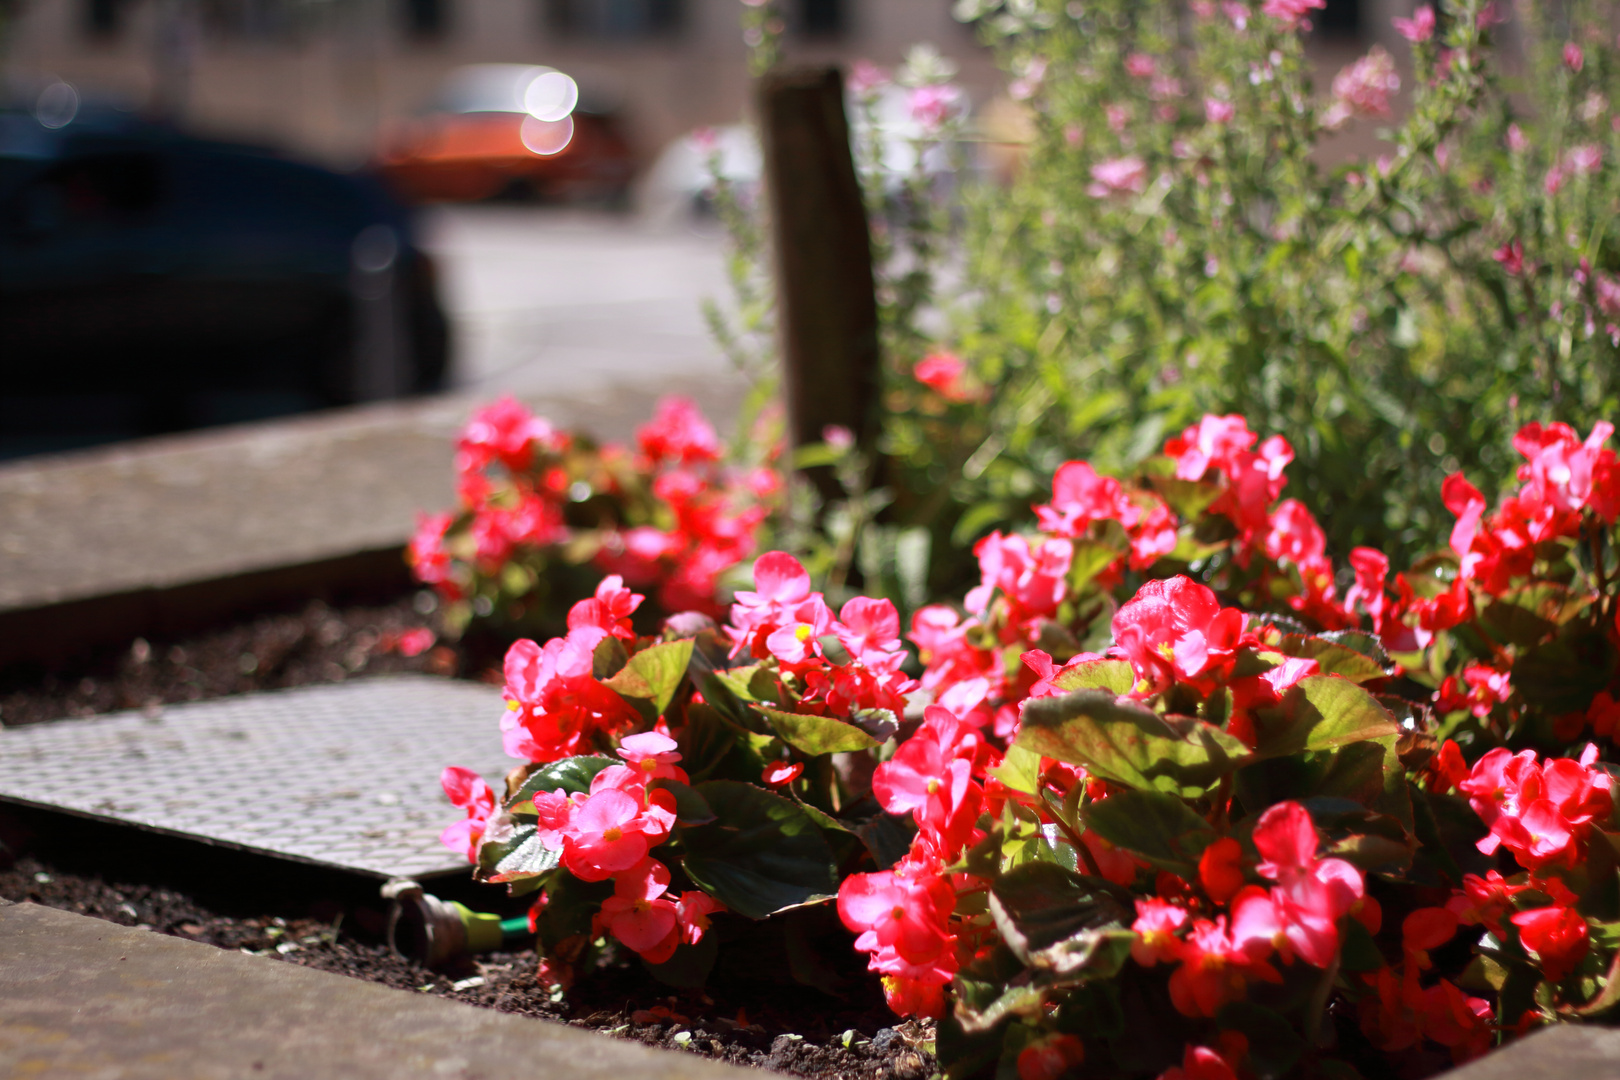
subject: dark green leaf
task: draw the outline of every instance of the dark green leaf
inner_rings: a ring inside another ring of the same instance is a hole
[[[715,819],[715,814],[706,801],[691,786],[669,778],[660,778],[652,781],[647,785],[649,791],[656,790],[668,790],[675,798],[678,824],[693,825],[704,824]]]
[[[1083,815],[1086,826],[1113,845],[1138,855],[1160,869],[1167,870],[1187,880],[1195,880],[1198,857],[1216,837],[1213,828],[1179,797],[1155,791],[1123,791],[1087,805]]]
[[[648,972],[665,985],[683,989],[698,989],[705,984],[718,956],[718,939],[714,933],[706,933],[695,945],[683,943],[678,946],[670,959],[661,964],[644,964]]]
[[[561,852],[545,846],[539,841],[535,824],[515,821],[503,812],[498,812],[490,818],[477,852],[478,860],[474,874],[476,880],[489,883],[504,883],[534,877],[556,868],[560,862]]]
[[[546,764],[530,774],[508,802],[508,806],[521,813],[521,804],[530,803],[528,813],[533,814],[532,799],[537,792],[554,792],[560,788],[567,794],[588,793],[593,779],[603,768],[624,762],[606,756],[592,755],[567,758]]]
[[[784,741],[804,753],[813,756],[866,749],[878,745],[879,741],[862,729],[834,718],[792,713],[755,705],[755,709],[768,720],[771,726]]]
[[[1299,1059],[1306,1048],[1305,1040],[1281,1014],[1249,1001],[1237,1001],[1224,1006],[1215,1017],[1220,1029],[1240,1032],[1248,1038],[1249,1052],[1247,1060],[1261,1080],[1270,1080],[1289,1071]]]
[[[1028,794],[1034,794],[1039,788],[1039,772],[1040,754],[1016,745],[1008,749],[1001,765],[989,770],[989,774],[1010,789]]]
[[[1195,796],[1248,761],[1251,753],[1241,741],[1208,724],[1189,717],[1161,717],[1145,707],[1102,690],[1082,690],[1063,695],[1031,700],[1024,705],[1022,726],[1015,744],[1042,755],[1085,767],[1094,774],[1132,788]]]
[[[1585,711],[1595,694],[1608,686],[1614,673],[1615,655],[1605,635],[1588,631],[1573,632],[1527,650],[1514,662],[1511,674],[1512,685],[1528,704],[1555,713]]]
[[[630,657],[624,668],[603,683],[623,696],[643,699],[651,702],[657,714],[661,714],[667,709],[678,687],[686,675],[694,644],[692,638],[652,645]]]
[[[819,828],[797,804],[763,789],[738,781],[716,780],[697,785],[696,789],[714,811],[717,819],[705,825],[676,828],[685,852],[684,868],[693,881],[733,911],[758,920],[785,909],[831,897],[838,887],[831,851]]]
[[[889,869],[905,857],[917,830],[911,817],[881,813],[852,825],[850,829],[861,841],[876,862],[879,869]]]
[[[991,913],[1005,942],[1023,963],[1069,975],[1099,960],[1099,947],[1112,957],[1112,951],[1092,932],[1119,928],[1129,920],[1126,909],[1108,885],[1072,872],[1054,863],[1039,861],[1025,864],[999,877],[992,885],[990,903]]]

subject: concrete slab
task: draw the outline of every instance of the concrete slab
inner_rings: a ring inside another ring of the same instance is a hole
[[[0,1074],[13,1077],[80,1076],[117,1080],[221,1080],[238,1077],[296,1080],[407,1080],[415,1077],[502,1080],[612,1080],[655,1076],[662,1080],[745,1080],[758,1074],[680,1053],[656,1050],[553,1023],[513,1016],[135,929],[31,904],[0,905],[0,952],[6,960],[0,983]]]
[[[1620,1077],[1620,1030],[1596,1026],[1559,1025],[1544,1030],[1462,1067],[1443,1074],[1439,1080],[1607,1080]]]
[[[168,707],[153,717],[134,712],[0,730],[0,800],[46,808],[383,878],[468,872],[466,861],[439,844],[437,837],[460,814],[444,796],[437,780],[445,765],[458,764],[482,773],[496,790],[514,762],[502,750],[497,723],[505,707],[498,689],[471,683],[408,674]]]

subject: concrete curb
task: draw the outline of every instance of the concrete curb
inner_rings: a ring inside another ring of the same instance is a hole
[[[745,1080],[756,1073],[685,1054],[658,1050],[550,1022],[518,1017],[231,951],[26,903],[0,907],[0,952],[7,958],[0,986],[0,1075],[96,1076],[114,1080],[174,1080],[234,1078],[401,1080],[411,1077],[564,1080],[618,1080],[652,1075],[664,1080]]]

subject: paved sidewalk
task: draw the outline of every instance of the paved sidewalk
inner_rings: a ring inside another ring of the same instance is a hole
[[[96,1077],[105,1080],[226,1080],[237,1077],[294,1080],[409,1080],[420,1077],[436,1080],[624,1080],[634,1076],[664,1080],[757,1080],[758,1074],[676,1052],[662,1051],[549,1022],[517,1017],[119,925],[41,906],[0,902],[0,1076]]]

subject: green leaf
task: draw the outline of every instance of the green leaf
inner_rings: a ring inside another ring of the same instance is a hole
[[[1319,636],[1284,635],[1279,643],[1270,647],[1287,656],[1316,660],[1323,675],[1338,675],[1353,682],[1360,683],[1386,677],[1388,673],[1378,661],[1345,643],[1335,642]]]
[[[1198,860],[1204,849],[1217,838],[1214,829],[1179,797],[1155,791],[1123,791],[1091,803],[1084,810],[1083,819],[1087,827],[1115,846],[1140,856],[1157,867],[1171,872],[1187,880],[1195,880]]]
[[[1189,717],[1161,717],[1145,707],[1102,690],[1082,690],[1068,694],[1031,700],[1024,705],[1022,726],[1015,744],[1042,755],[1087,768],[1092,773],[1131,788],[1195,796],[1251,759],[1244,743],[1207,723]]]
[[[1535,582],[1511,589],[1489,603],[1481,614],[1481,618],[1494,640],[1521,647],[1534,645],[1556,632],[1559,626],[1577,614],[1588,601],[1586,597],[1575,598],[1562,586],[1549,582]]]
[[[1000,766],[989,769],[988,773],[1010,789],[1028,794],[1035,794],[1039,789],[1039,768],[1041,755],[1016,745],[1008,749]]]
[[[681,989],[699,989],[705,984],[718,958],[718,938],[711,932],[705,934],[695,945],[683,943],[678,946],[670,959],[661,964],[651,964],[644,962],[644,966],[653,977],[666,985]]]
[[[474,874],[476,880],[489,883],[505,883],[538,876],[555,868],[560,864],[561,852],[547,847],[539,841],[536,824],[516,821],[508,814],[499,811],[488,820],[484,835],[477,851],[477,862]]]
[[[1371,694],[1347,679],[1325,676],[1308,676],[1287,691],[1277,707],[1257,711],[1257,754],[1263,757],[1285,756],[1304,751],[1325,750],[1353,743],[1400,735],[1399,725]]]
[[[1123,660],[1105,660],[1080,661],[1067,666],[1053,679],[1052,684],[1062,691],[1073,691],[1087,689],[1107,690],[1117,696],[1129,693],[1137,681],[1129,663]]]
[[[1076,874],[1052,862],[1038,861],[1022,865],[996,879],[991,888],[990,909],[997,927],[1008,946],[1022,963],[1070,976],[1112,955],[1112,948],[1094,932],[1123,927],[1128,913],[1107,883]]]
[[[657,778],[647,785],[648,790],[667,790],[675,797],[677,820],[679,824],[688,825],[704,824],[715,819],[715,814],[706,801],[691,786],[669,778]]]
[[[1528,704],[1555,713],[1584,711],[1598,691],[1607,687],[1614,673],[1615,656],[1604,635],[1588,631],[1574,632],[1524,651],[1513,664],[1511,675],[1512,685]]]
[[[879,745],[879,741],[862,729],[834,718],[791,713],[756,705],[755,709],[769,721],[772,727],[785,742],[806,754],[813,756],[866,749]]]
[[[512,812],[533,814],[532,799],[539,792],[554,792],[560,788],[567,794],[588,793],[593,779],[603,769],[622,762],[614,758],[598,755],[565,758],[546,764],[530,774],[506,804]],[[529,803],[526,811],[522,806]]]
[[[748,918],[761,919],[780,911],[830,898],[839,888],[830,848],[816,824],[793,802],[750,784],[723,779],[698,784],[696,790],[712,808],[717,819],[701,826],[676,827],[685,852],[684,868],[693,881],[732,910]]]
[[[665,711],[686,674],[693,650],[693,638],[652,645],[633,655],[621,670],[603,684],[624,696],[644,699],[652,702],[658,715]]]

